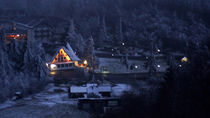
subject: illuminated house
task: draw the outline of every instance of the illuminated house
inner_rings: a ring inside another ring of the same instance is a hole
[[[48,42],[49,41],[47,40],[52,38],[53,30],[53,26],[50,25],[45,19],[41,18],[18,18],[13,21],[15,25],[15,26],[19,31],[19,29],[22,30],[26,30],[26,31],[31,33],[31,37],[26,37],[30,40],[32,38],[33,38],[40,41],[44,43]]]
[[[80,60],[76,55],[69,44],[67,44],[67,48],[65,47],[63,47],[59,48],[59,49],[53,59],[51,63],[48,63],[46,64],[48,68],[52,71],[57,70],[62,70],[75,69],[79,67],[79,64],[78,64]]]
[[[5,35],[5,40],[6,44],[8,44],[13,40],[19,41],[24,40],[26,40],[27,36],[26,33],[27,35],[26,31],[22,30],[9,30],[5,31],[4,37]]]

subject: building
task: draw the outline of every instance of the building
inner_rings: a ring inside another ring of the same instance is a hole
[[[136,56],[132,55],[123,55],[112,52],[110,53],[106,52],[104,53],[100,51],[96,51],[95,56],[96,54],[97,65],[97,69],[95,69],[95,72],[98,73],[107,73],[114,74],[139,73],[148,73],[149,71],[149,67],[147,64],[150,58],[144,55],[140,55]],[[156,72],[161,72],[159,73],[165,72],[168,67],[166,56],[162,55],[156,55],[155,60],[156,58],[155,69],[156,67]]]
[[[15,40],[19,42],[23,40],[25,41],[27,38],[27,31],[23,30],[5,30],[4,33],[5,40],[6,44],[12,43],[10,42],[13,40]]]
[[[53,58],[51,62],[46,64],[48,68],[52,71],[56,70],[60,70],[75,69],[79,67],[80,67],[79,62],[80,60],[76,54],[75,54],[73,50],[69,44],[67,44],[67,48],[65,47],[64,46],[58,49],[56,54]]]
[[[99,85],[95,83],[91,83],[93,84],[87,84],[83,86],[71,86],[69,90],[69,97],[72,98],[91,98],[106,97],[111,97],[112,88],[111,85],[107,84]]]
[[[17,30],[24,30],[28,32],[32,32],[31,33],[33,37],[26,37],[29,38],[33,38],[40,41],[41,42],[45,43],[49,41],[52,37],[53,32],[54,28],[54,27],[49,24],[44,18],[28,18],[22,17],[24,18],[18,18],[13,21],[14,27]]]

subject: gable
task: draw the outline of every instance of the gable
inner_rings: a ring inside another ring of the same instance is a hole
[[[52,62],[53,64],[56,63],[68,62],[72,62],[72,61],[69,56],[64,50],[65,49],[61,48],[55,57]]]

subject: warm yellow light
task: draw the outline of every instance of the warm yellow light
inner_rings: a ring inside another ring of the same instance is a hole
[[[50,66],[51,70],[55,70],[57,66],[55,64],[51,64]]]
[[[51,71],[50,74],[51,75],[55,75],[58,74],[54,71]]]
[[[84,64],[87,65],[88,64],[86,59],[85,61],[84,59]]]
[[[71,62],[71,59],[70,58],[64,50],[64,49],[61,48],[59,51],[59,52],[56,56],[52,62],[53,64],[58,62],[58,58],[61,56],[65,57],[67,59],[64,61],[69,62]],[[57,59],[57,60],[56,61],[56,59]]]
[[[48,67],[48,63],[46,63],[47,68]]]
[[[188,58],[187,57],[183,57],[181,60],[181,62],[188,62]]]

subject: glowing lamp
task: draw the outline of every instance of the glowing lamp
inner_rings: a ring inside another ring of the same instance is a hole
[[[55,64],[51,64],[50,67],[51,70],[55,70],[57,66]]]
[[[136,70],[138,67],[136,64],[135,66]]]
[[[87,65],[88,64],[86,59],[85,61],[84,59],[84,65]]]
[[[160,68],[160,65],[157,65],[158,68]]]
[[[188,58],[187,57],[183,57],[181,60],[181,62],[188,62]]]
[[[160,52],[160,49],[158,49],[157,52]]]
[[[47,68],[48,67],[48,63],[46,63]]]

